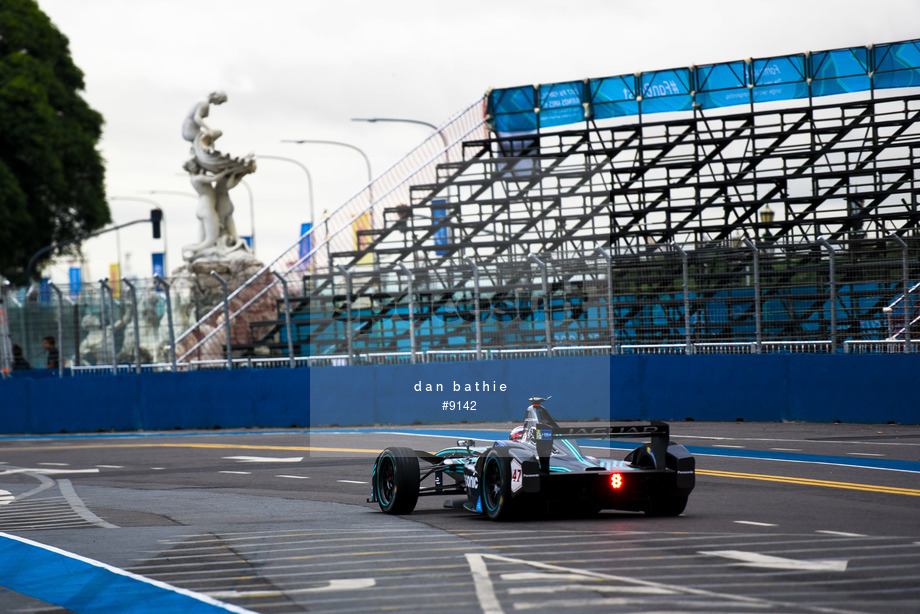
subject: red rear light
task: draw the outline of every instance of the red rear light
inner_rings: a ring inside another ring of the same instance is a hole
[[[624,480],[623,482],[623,477],[620,473],[616,473],[611,475],[610,480],[610,485],[612,489],[619,489],[623,486]]]

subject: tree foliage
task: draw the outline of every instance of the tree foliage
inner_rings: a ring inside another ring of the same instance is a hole
[[[103,124],[102,116],[88,105],[80,94],[84,87],[83,74],[71,60],[68,40],[39,8],[35,0],[1,0],[0,5],[0,274],[16,283],[25,283],[26,269],[31,256],[45,246],[66,241],[101,228],[111,220],[104,190],[104,165],[97,147]]]

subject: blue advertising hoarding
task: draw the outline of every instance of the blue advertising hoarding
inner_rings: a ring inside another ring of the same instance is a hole
[[[714,109],[746,104],[791,100],[879,89],[920,86],[920,39],[865,47],[855,47],[645,72],[580,81],[573,81],[491,90],[488,96],[488,114],[494,130],[504,135],[532,133],[539,129],[577,123],[588,120],[698,109]]]

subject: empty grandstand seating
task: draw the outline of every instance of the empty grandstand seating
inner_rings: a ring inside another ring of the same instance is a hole
[[[845,341],[882,340],[889,336],[889,306],[920,273],[916,255],[920,247],[917,173],[920,150],[920,97],[907,89],[815,101],[810,94],[783,103],[720,108],[695,103],[661,115],[597,118],[586,112],[579,122],[543,128],[538,113],[534,130],[484,131],[490,114],[476,124],[477,103],[445,127],[445,146],[430,148],[419,168],[356,199],[346,215],[318,230],[304,253],[286,263],[284,276],[292,290],[290,323],[277,290],[240,295],[234,314],[257,303],[265,317],[237,321],[248,329],[235,351],[245,355],[287,355],[290,341],[297,355],[353,362],[374,355],[399,355],[394,360],[417,360],[417,354],[460,359],[493,352],[541,349],[551,353],[574,348],[616,352],[677,345],[686,352],[743,344],[750,352],[802,342],[822,351],[840,351]]]

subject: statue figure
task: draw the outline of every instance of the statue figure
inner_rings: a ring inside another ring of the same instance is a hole
[[[98,315],[88,314],[81,319],[81,324],[84,334],[79,347],[81,365],[96,365],[105,364],[107,359],[110,363],[113,357],[109,356],[109,348],[104,346],[103,342],[105,338],[102,331],[102,323]],[[126,310],[121,319],[116,322],[110,334],[115,334],[124,329],[131,318],[130,310]]]
[[[244,241],[238,237],[232,215],[234,209],[229,192],[248,174],[257,170],[253,154],[238,158],[218,151],[214,146],[222,132],[209,126],[205,120],[209,115],[211,105],[220,105],[228,99],[224,92],[213,92],[207,98],[194,106],[183,123],[183,137],[191,143],[191,158],[182,166],[189,174],[191,184],[199,196],[196,214],[201,224],[198,243],[184,247],[182,251],[184,259],[190,262],[205,260],[254,259],[253,255]]]
[[[166,312],[160,314],[158,310],[159,298],[155,293],[150,293],[138,302],[139,335],[141,359],[142,363],[167,361],[169,356],[169,334]],[[124,335],[123,343],[117,359],[118,363],[134,363],[136,359],[135,348],[135,338],[131,331]]]

